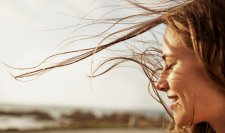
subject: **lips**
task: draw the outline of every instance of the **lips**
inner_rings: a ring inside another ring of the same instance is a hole
[[[176,95],[168,95],[167,97],[169,98],[171,102],[170,109],[173,110],[175,106],[179,103],[179,97]]]

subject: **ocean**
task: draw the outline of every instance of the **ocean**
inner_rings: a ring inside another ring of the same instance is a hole
[[[0,133],[164,133],[166,132],[165,129],[86,129],[84,130],[53,130],[43,131],[45,130],[41,131],[6,131],[8,132],[5,131]]]
[[[79,109],[60,107],[34,107],[26,106],[28,107],[16,106],[0,106],[0,133],[75,133],[129,133],[160,133],[164,132],[165,128],[161,128],[163,122],[164,114],[159,112],[145,110],[145,111],[141,110],[130,112],[121,112],[103,109],[97,109],[93,110],[89,109]],[[55,130],[60,129],[62,130]]]

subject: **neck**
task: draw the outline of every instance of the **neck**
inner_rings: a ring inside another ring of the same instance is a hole
[[[225,124],[224,126],[225,120],[225,114],[224,116],[225,108],[225,100],[224,98],[223,102],[221,102],[218,112],[217,111],[214,115],[214,117],[213,121],[210,122],[210,124],[212,127],[216,132],[217,133],[225,133]]]
[[[217,133],[225,133],[225,128],[224,124],[225,122],[225,118],[220,119],[222,120],[218,120],[217,124],[213,124],[212,126],[213,128],[216,132]]]

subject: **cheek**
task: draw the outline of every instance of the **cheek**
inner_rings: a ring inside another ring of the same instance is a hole
[[[201,120],[202,120],[202,114],[204,109],[202,105],[205,103],[201,100],[207,98],[201,98],[205,96],[205,92],[202,92],[202,88],[207,88],[208,84],[204,78],[202,77],[206,77],[201,73],[199,72],[202,72],[195,67],[188,67],[188,65],[181,67],[183,65],[179,65],[179,67],[177,66],[174,70],[168,77],[169,86],[171,91],[175,92],[178,96],[180,100],[180,101],[177,107],[173,110],[174,114],[174,119],[176,123],[177,124],[181,126],[186,126],[189,124],[195,123]],[[197,109],[197,105],[199,105],[198,107]]]
[[[188,82],[183,82],[186,80],[178,77],[176,79],[174,78],[170,80],[170,87],[171,91],[175,92],[178,96],[180,101],[176,107],[173,111],[174,113],[174,119],[177,125],[184,126],[192,123],[193,119],[194,111],[194,95],[191,89],[192,88],[189,88]]]
[[[177,107],[174,110],[174,119],[177,124],[181,126],[186,126],[192,123],[194,119],[194,104],[192,100],[193,99],[191,99],[184,97],[181,94],[180,98],[180,102],[179,102]]]

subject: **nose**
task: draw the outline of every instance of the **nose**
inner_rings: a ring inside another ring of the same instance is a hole
[[[163,74],[160,74],[159,80],[156,82],[155,87],[157,90],[163,91],[167,91],[169,89],[169,85],[167,80],[167,76]]]

